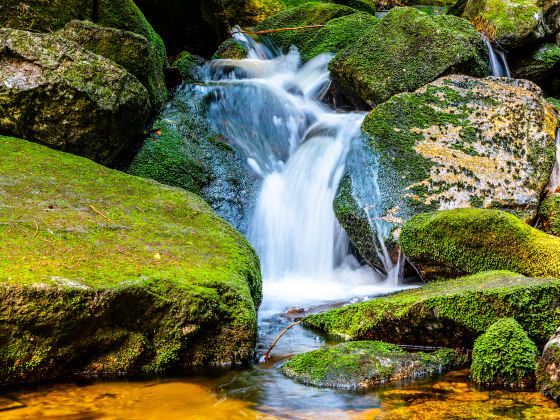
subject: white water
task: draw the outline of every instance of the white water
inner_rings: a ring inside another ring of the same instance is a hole
[[[504,52],[500,50],[496,50],[492,45],[490,41],[484,36],[482,36],[484,41],[487,46],[489,52],[490,68],[492,75],[496,77],[506,77],[511,78],[511,73],[508,65],[506,56]]]
[[[348,238],[336,219],[332,207],[337,188],[344,171],[346,159],[352,140],[359,132],[365,113],[337,113],[321,102],[330,84],[328,65],[333,56],[322,55],[301,66],[298,51],[294,48],[286,55],[279,55],[272,49],[238,33],[235,37],[250,49],[246,60],[214,60],[208,67],[208,83],[211,100],[208,113],[209,121],[215,130],[224,134],[230,143],[242,153],[253,172],[262,178],[262,184],[247,235],[259,255],[262,267],[264,300],[261,311],[267,314],[280,312],[291,307],[308,307],[313,305],[387,293],[401,288],[396,281],[386,281],[385,276],[366,266],[361,265],[351,253]]]

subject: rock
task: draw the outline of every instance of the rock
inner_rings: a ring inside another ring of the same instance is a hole
[[[19,139],[0,137],[1,197],[4,205],[0,210],[0,251],[3,256],[0,263],[0,383],[8,385],[66,378],[72,375],[174,374],[198,366],[226,366],[248,362],[253,359],[257,328],[256,310],[261,299],[261,283],[258,259],[247,241],[228,224],[218,217],[203,200],[193,194],[105,168],[83,158],[59,152]]]
[[[213,55],[211,59],[226,59],[239,60],[247,58],[247,52],[239,42],[232,38],[230,38],[225,41],[221,43]]]
[[[539,87],[527,81],[490,78],[478,79],[460,75],[442,77],[415,92],[397,95],[374,109],[365,119],[362,128],[366,137],[359,142],[350,158],[345,176],[335,200],[335,214],[361,255],[375,265],[379,265],[371,239],[381,233],[392,252],[402,222],[421,212],[466,207],[490,207],[512,212],[528,222],[536,217],[540,197],[548,181],[556,159],[555,134],[557,123],[557,111],[543,97]],[[369,208],[369,215],[379,221],[370,230],[364,207]],[[377,185],[381,193],[378,198]]]
[[[499,210],[463,208],[416,215],[404,225],[399,240],[400,245],[409,262],[413,264],[424,279],[455,277],[466,274],[473,274],[486,270],[508,270],[532,277],[553,277],[560,278],[560,239],[537,230],[510,214]]]
[[[537,389],[544,394],[560,402],[560,329],[557,329],[555,334],[550,339],[545,346],[542,355],[538,361],[536,373]]]
[[[473,349],[472,357],[471,374],[474,382],[489,386],[505,386],[517,388],[525,388],[532,385],[534,381],[537,353],[537,347],[514,318],[502,318],[491,325],[486,332],[476,339]]]
[[[176,92],[172,101],[168,103],[153,125],[152,133],[138,153],[128,170],[130,174],[150,178],[168,185],[180,187],[203,196],[218,214],[242,231],[246,231],[248,220],[247,215],[254,200],[258,183],[249,172],[240,156],[227,144],[224,138],[212,131],[205,116],[205,99],[194,86],[186,86]]]
[[[548,196],[543,200],[539,208],[539,229],[551,235],[560,236],[560,194],[556,193]]]
[[[201,77],[201,67],[205,62],[204,58],[194,55],[193,55],[186,51],[185,51],[180,54],[173,63],[171,66],[178,69],[182,82],[189,82],[200,81]]]
[[[497,320],[504,317],[514,317],[537,344],[542,346],[560,323],[560,314],[558,310],[560,298],[560,279],[530,278],[504,271],[492,271],[452,280],[443,280],[431,282],[417,289],[408,290],[360,303],[349,305],[322,313],[304,317],[304,324],[330,334],[353,340],[380,340],[398,344],[440,346],[455,348],[471,348],[475,339]]]
[[[161,56],[160,51],[142,35],[132,32],[103,27],[87,21],[78,21],[74,20],[69,23],[57,34],[76,43],[87,50],[104,57],[122,66],[137,78],[149,92],[152,108],[155,112],[160,108],[167,97],[167,92],[163,70],[167,60],[165,56]]]
[[[340,52],[330,65],[333,79],[357,105],[371,107],[381,103],[400,92],[412,91],[446,74],[461,73],[476,76],[484,76],[488,74],[487,51],[480,36],[468,22],[454,16],[430,16],[414,8],[393,8],[382,20],[363,36],[359,37],[346,49]]]
[[[543,82],[547,81],[560,66],[560,46],[549,43],[545,43],[532,50],[528,55],[526,50],[520,56],[517,60],[512,60],[510,65],[513,78],[530,80],[537,83],[545,88],[549,89],[549,86]],[[556,85],[559,85],[556,80]]]
[[[0,132],[39,142],[54,148],[85,156],[105,165],[122,164],[122,156],[133,148],[142,135],[150,107],[148,93],[136,78],[114,63],[102,57],[87,51],[72,42],[50,34],[40,34],[10,29],[0,29],[0,106],[2,110],[0,117]]]
[[[357,341],[324,348],[296,355],[281,367],[281,371],[287,376],[303,384],[324,387],[348,389],[361,389],[389,383],[405,381],[433,375],[464,366],[467,360],[466,356],[458,351],[450,349],[440,349],[433,353],[407,353],[398,346],[378,341]]]

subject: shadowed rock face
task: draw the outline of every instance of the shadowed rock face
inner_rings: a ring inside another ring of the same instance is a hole
[[[150,107],[149,94],[138,80],[121,67],[102,57],[86,51],[73,42],[48,34],[39,34],[9,29],[0,29],[0,104],[2,111],[0,118],[0,133],[14,135],[41,143],[57,149],[88,157],[104,165],[115,165],[120,157],[136,145],[143,132]]]
[[[558,329],[554,335],[550,339],[545,346],[542,355],[537,364],[537,388],[541,392],[557,401],[560,401],[560,329]]]

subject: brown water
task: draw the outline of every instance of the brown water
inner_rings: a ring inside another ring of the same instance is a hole
[[[468,370],[449,373],[441,377],[381,388],[365,392],[354,392],[315,388],[301,385],[286,378],[278,372],[277,366],[294,353],[317,348],[325,344],[325,339],[297,325],[281,339],[269,364],[262,364],[249,368],[184,379],[156,379],[136,381],[96,381],[88,383],[68,383],[0,392],[0,419],[189,419],[267,419],[271,418],[306,419],[346,418],[351,419],[560,419],[560,408],[553,402],[534,392],[481,391],[468,382]],[[277,319],[264,322],[261,327],[260,352],[264,350],[285,323]]]

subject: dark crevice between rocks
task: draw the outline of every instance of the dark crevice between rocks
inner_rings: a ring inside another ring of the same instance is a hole
[[[99,0],[93,0],[92,11],[92,20],[94,23],[98,23],[99,17]]]

